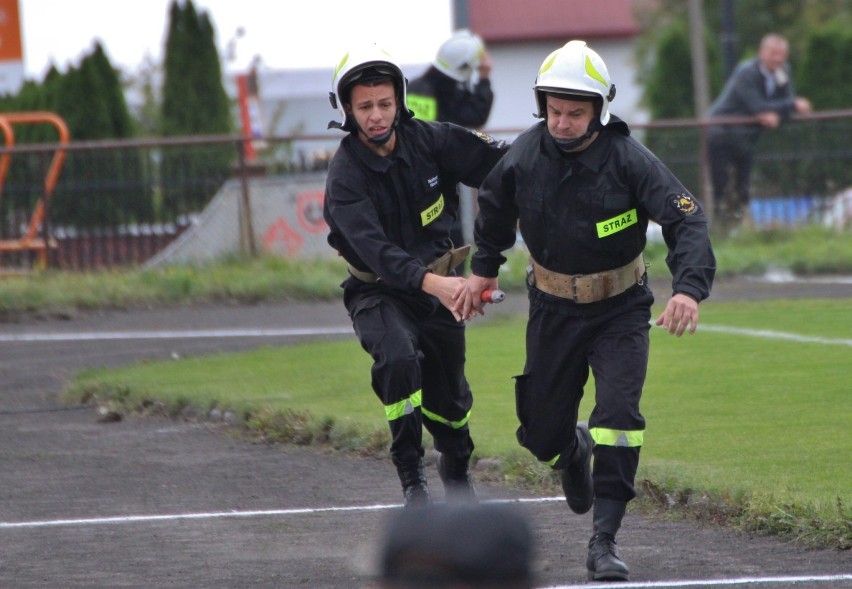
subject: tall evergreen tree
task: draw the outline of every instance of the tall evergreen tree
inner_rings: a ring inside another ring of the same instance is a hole
[[[194,44],[192,33],[188,30],[195,20],[195,11],[191,1],[184,9],[177,0],[173,0],[170,6],[169,26],[165,48],[164,79],[162,94],[162,136],[179,136],[199,131],[194,123],[194,113],[197,109],[197,97],[195,93],[192,61],[194,56],[192,48]],[[193,18],[189,19],[190,11]]]
[[[228,98],[223,86],[220,59],[216,46],[214,29],[206,14],[198,14],[191,0],[182,5],[176,0],[172,0],[165,58],[162,120],[164,136],[228,134],[231,129]],[[235,156],[233,146],[220,145],[207,147],[173,147],[164,151],[161,177],[163,184],[163,205],[166,210],[176,212],[203,208],[230,174],[230,165]]]
[[[201,103],[204,108],[206,120],[201,123],[210,133],[228,133],[232,131],[230,101],[222,83],[222,70],[221,63],[215,40],[215,30],[206,12],[199,16],[199,36],[201,40],[201,53],[199,57],[201,74],[198,80],[196,89]]]
[[[110,62],[100,43],[97,43],[88,61],[88,65],[91,69],[93,77],[99,81],[106,110],[104,114],[106,118],[105,132],[107,137],[122,138],[130,138],[133,133],[133,124],[125,98],[119,74]]]

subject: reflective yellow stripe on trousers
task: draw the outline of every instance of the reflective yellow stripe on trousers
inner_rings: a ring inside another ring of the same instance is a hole
[[[631,431],[602,428],[590,428],[590,433],[596,445],[601,445],[617,447],[641,447],[643,444],[644,434],[644,430],[635,430]]]
[[[470,416],[470,410],[462,420],[456,421],[451,421],[436,414],[422,408],[422,391],[418,390],[409,397],[390,405],[385,406],[386,417],[389,421],[393,421],[413,412],[415,408],[420,407],[424,416],[429,419],[446,425],[455,429],[459,429],[463,427],[468,423]]]
[[[600,445],[616,447],[642,447],[644,439],[644,430],[639,430],[631,431],[607,429],[608,428],[590,428],[590,433],[596,445]],[[548,466],[553,467],[558,461],[561,456],[561,453],[548,461],[542,461]]]
[[[425,409],[422,409],[423,415],[433,421],[441,423],[454,429],[459,429],[465,426],[468,422],[470,418],[471,412],[469,411],[462,420],[456,421],[451,421]]]
[[[393,421],[413,412],[415,408],[421,406],[422,391],[418,390],[409,397],[401,400],[393,404],[385,406],[385,411],[388,421]]]

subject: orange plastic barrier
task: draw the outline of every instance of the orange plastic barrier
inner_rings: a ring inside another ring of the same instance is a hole
[[[18,239],[0,240],[0,254],[5,252],[34,251],[38,252],[40,267],[47,267],[47,247],[55,247],[55,242],[37,236],[43,223],[49,201],[54,192],[65,157],[65,150],[60,148],[55,151],[44,182],[44,192],[37,202],[24,235]],[[13,124],[51,124],[56,128],[60,145],[69,143],[70,136],[66,123],[62,118],[52,112],[21,112],[19,113],[0,113],[0,129],[5,134],[5,147],[13,147],[15,142]],[[12,152],[0,153],[0,198],[2,198],[2,192],[11,162]]]

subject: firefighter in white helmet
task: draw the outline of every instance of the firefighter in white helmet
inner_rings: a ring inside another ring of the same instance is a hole
[[[651,312],[654,297],[649,286],[642,254],[649,220],[659,223],[669,249],[668,264],[673,276],[672,295],[656,323],[677,337],[698,327],[698,303],[709,296],[716,266],[702,207],[665,165],[631,136],[627,125],[609,111],[616,92],[603,59],[582,41],[571,41],[545,58],[535,82],[534,93],[541,121],[522,133],[480,187],[475,234],[477,250],[471,262],[472,274],[456,308],[465,318],[481,313],[480,292],[498,287],[497,276],[519,228],[530,255],[528,274],[529,311],[525,367],[515,384],[519,442],[540,461],[559,471],[569,508],[579,514],[593,509],[593,529],[586,562],[590,580],[627,580],[629,571],[617,553],[615,538],[628,504],[635,496],[635,477],[646,424],[639,405],[647,369]],[[578,423],[578,410],[590,372],[595,378],[595,405],[587,422]]]
[[[329,227],[328,242],[348,263],[349,275],[342,285],[344,303],[362,347],[372,356],[371,386],[383,405],[392,436],[390,453],[402,485],[405,504],[410,507],[431,501],[424,471],[422,433],[424,426],[432,435],[439,455],[438,470],[449,498],[471,499],[475,493],[469,477],[469,460],[474,447],[468,426],[473,397],[465,376],[465,324],[451,310],[455,294],[465,279],[452,270],[464,259],[469,248],[454,248],[449,233],[459,212],[458,183],[477,187],[506,150],[504,143],[456,125],[413,119],[406,103],[406,79],[395,60],[375,44],[349,50],[334,70],[330,101],[341,117],[329,125],[348,131],[330,163],[326,183],[324,217]]]
[[[486,124],[492,108],[494,97],[490,81],[491,61],[481,38],[467,29],[463,29],[456,32],[441,45],[432,63],[423,74],[410,81],[408,89],[408,104],[416,118],[454,123],[473,129],[481,129]],[[464,237],[461,214],[452,231],[452,238],[455,243],[463,243]],[[469,199],[471,206],[475,196],[472,190],[462,188],[459,193],[463,199]],[[463,274],[464,265],[457,270]]]
[[[474,129],[482,128],[488,120],[493,103],[493,94],[490,81],[491,61],[481,37],[463,29],[455,33],[441,45],[430,67],[420,76],[412,80],[408,89],[408,104],[418,119],[451,122]]]

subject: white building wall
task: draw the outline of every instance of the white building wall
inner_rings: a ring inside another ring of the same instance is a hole
[[[328,97],[331,86],[331,69],[262,70],[258,72],[258,79],[262,125],[265,135],[284,136],[322,137],[327,139],[296,142],[293,147],[297,159],[321,157],[318,152],[334,151],[343,135],[341,131],[326,129],[329,121],[338,119],[337,111],[331,108]],[[533,114],[536,109],[533,87],[538,68],[550,52],[557,48],[552,42],[490,46],[489,50],[493,63],[491,79],[495,96],[494,107],[484,130],[509,138],[536,122]],[[623,40],[589,42],[591,46],[601,55],[617,88],[617,94],[612,106],[612,112],[629,123],[640,123],[648,121],[648,115],[639,105],[641,88],[636,84],[632,42]],[[426,70],[429,64],[403,64],[402,68],[407,77],[412,80]]]
[[[533,114],[537,110],[533,89],[538,69],[549,54],[559,46],[552,43],[531,43],[519,45],[490,47],[489,52],[494,63],[491,76],[495,100],[491,115],[486,126],[487,130],[525,129],[537,121]],[[633,47],[630,41],[598,41],[589,45],[600,54],[607,66],[611,79],[616,86],[617,93],[610,110],[629,124],[647,122],[648,114],[639,106],[641,91],[635,80],[635,67],[632,55]]]

